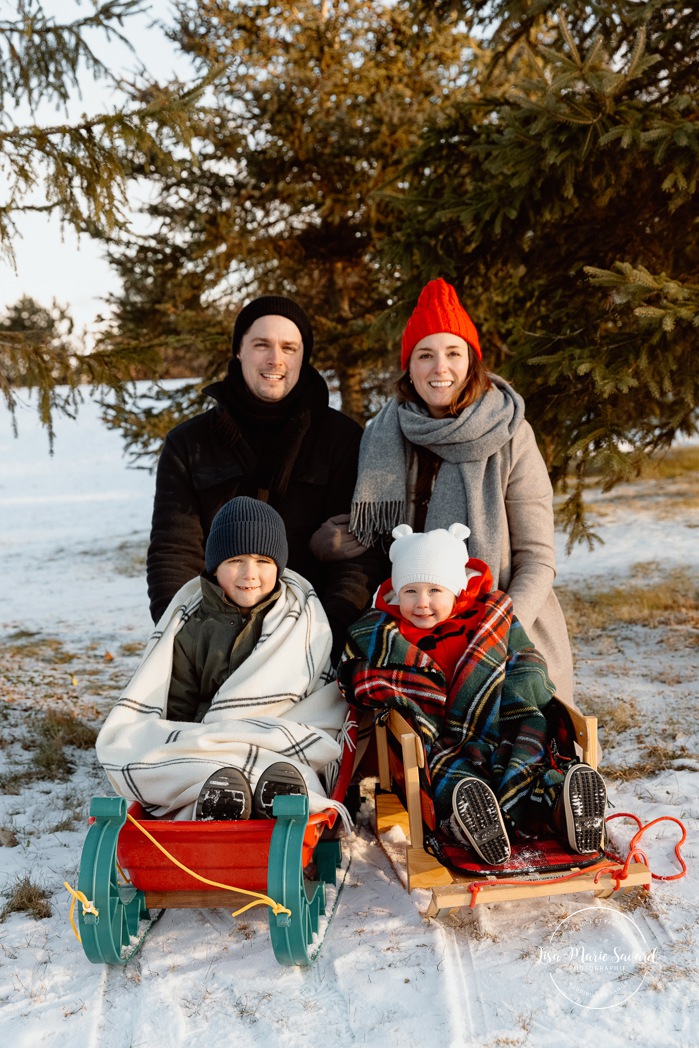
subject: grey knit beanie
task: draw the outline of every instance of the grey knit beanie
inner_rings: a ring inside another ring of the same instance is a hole
[[[256,298],[246,305],[238,315],[234,327],[232,338],[232,356],[237,357],[243,336],[246,332],[257,319],[270,315],[276,315],[285,317],[293,322],[299,330],[303,341],[303,363],[308,364],[313,347],[313,334],[310,321],[304,310],[295,301],[283,296],[266,295]]]
[[[215,514],[205,548],[205,563],[207,572],[213,574],[222,562],[235,556],[248,555],[267,556],[276,563],[279,575],[284,571],[288,558],[288,545],[284,521],[276,510],[266,503],[247,496],[238,496],[227,503]]]

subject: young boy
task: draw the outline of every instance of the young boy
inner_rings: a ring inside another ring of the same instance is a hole
[[[417,535],[405,524],[394,529],[391,549],[392,575],[377,592],[373,608],[351,628],[338,673],[340,686],[349,702],[360,707],[397,707],[416,725],[424,741],[436,814],[444,832],[460,842],[469,844],[487,864],[500,865],[510,857],[510,838],[549,827],[562,837],[573,851],[584,854],[598,851],[603,839],[606,792],[602,778],[592,768],[558,752],[548,722],[554,690],[541,655],[532,646],[512,610],[512,602],[505,592],[494,590],[488,565],[469,556],[463,541],[471,533],[464,524]]]
[[[318,773],[340,757],[337,739],[346,710],[330,667],[332,636],[326,615],[310,583],[286,568],[288,545],[282,518],[270,505],[248,497],[236,497],[215,515],[205,547],[206,572],[181,588],[158,623],[138,670],[105,722],[97,741],[97,755],[116,791],[154,815],[179,818],[238,819],[271,817],[274,796],[281,792],[307,793],[312,812],[329,804]]]

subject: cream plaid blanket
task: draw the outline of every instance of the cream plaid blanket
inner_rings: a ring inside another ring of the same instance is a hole
[[[247,776],[253,792],[260,775],[270,764],[283,759],[300,769],[308,787],[311,812],[329,806],[318,772],[340,756],[339,737],[347,708],[336,684],[330,662],[332,638],[327,618],[312,585],[289,569],[281,577],[281,595],[265,616],[262,636],[252,653],[220,688],[202,722],[191,724],[165,720],[175,635],[202,600],[200,579],[193,579],[179,590],[155,627],[136,672],[105,721],[96,743],[96,752],[114,790],[129,801],[138,801],[155,817],[192,818],[201,786],[211,773],[224,766],[237,767]]]

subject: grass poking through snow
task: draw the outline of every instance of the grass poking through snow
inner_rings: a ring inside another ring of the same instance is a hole
[[[52,911],[47,890],[32,882],[28,875],[17,879],[13,885],[4,893],[7,897],[7,901],[0,912],[0,922],[4,922],[11,913],[24,912],[37,919],[48,918],[52,916]]]
[[[22,787],[36,781],[65,781],[76,768],[66,751],[66,747],[87,751],[93,750],[98,731],[73,715],[51,710],[36,720],[33,731],[23,744],[24,749],[32,751],[31,763],[12,770],[0,777],[0,788],[6,793],[18,793]]]
[[[647,626],[653,628],[661,626],[687,626],[699,629],[699,576],[688,570],[676,569],[653,579],[630,579],[628,583],[609,586],[597,586],[556,587],[566,618],[571,638],[583,640],[594,633],[610,631],[619,623]]]

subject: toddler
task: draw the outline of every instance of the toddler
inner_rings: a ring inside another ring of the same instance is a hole
[[[488,565],[468,555],[464,542],[471,531],[460,523],[418,535],[405,523],[394,529],[391,549],[392,575],[379,589],[372,608],[351,628],[338,672],[340,685],[349,703],[364,708],[396,707],[417,726],[425,746],[435,810],[443,831],[460,843],[468,843],[487,864],[500,865],[510,857],[510,838],[551,828],[576,853],[594,853],[602,846],[606,792],[602,778],[589,766],[559,752],[551,725],[554,691],[543,658],[531,644],[513,612],[511,599],[504,591],[494,590]]]

